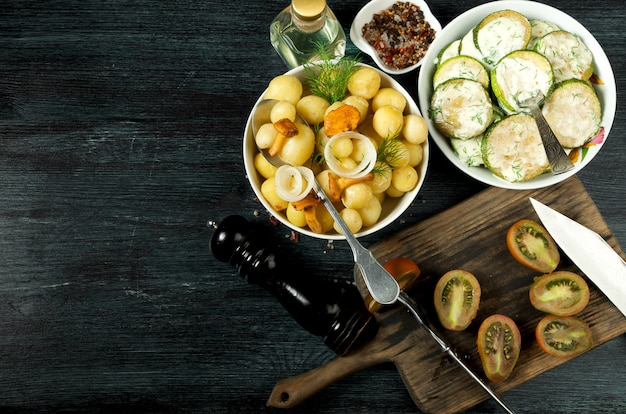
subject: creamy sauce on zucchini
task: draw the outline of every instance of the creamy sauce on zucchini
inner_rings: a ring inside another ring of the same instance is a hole
[[[430,115],[438,130],[450,138],[451,145],[461,161],[470,167],[483,165],[500,178],[509,182],[523,182],[549,171],[549,164],[535,121],[519,103],[536,96],[539,91],[546,97],[543,113],[559,141],[567,148],[578,148],[593,139],[601,128],[602,118],[602,106],[593,86],[589,84],[587,89],[568,86],[566,93],[561,90],[570,81],[585,83],[593,74],[593,57],[591,52],[578,36],[547,20],[530,20],[516,11],[503,9],[488,15],[461,38],[448,45],[440,54],[433,80],[434,93],[431,100]],[[478,89],[462,90],[460,85],[439,90],[438,86],[462,78],[482,81],[483,72],[468,65],[453,64],[441,65],[453,58],[472,57],[483,65],[490,79],[483,83],[488,91],[486,102],[496,98],[499,105],[490,107],[490,119],[486,125],[479,114],[486,114],[488,108],[475,104],[483,99]],[[497,125],[491,123],[505,116]],[[454,49],[458,43],[458,54]]]
[[[448,46],[440,55],[437,64],[440,65],[444,63],[447,60],[454,57],[459,56],[459,48],[461,41],[460,39],[457,39]]]
[[[478,31],[477,36],[477,40],[478,46],[484,57],[490,63],[495,64],[503,57],[510,52],[515,50],[524,49],[527,42],[523,35],[525,34],[526,28],[522,22],[516,19],[503,17],[494,20]]]
[[[591,74],[593,57],[591,52],[582,42],[578,37],[567,32],[557,31],[551,33],[539,41],[539,52],[546,56],[550,62],[553,68],[555,78],[557,82],[572,78],[581,79],[587,79]]]
[[[471,167],[474,166],[479,166],[483,165],[481,146],[482,139],[482,135],[478,137],[465,140],[454,138],[450,138],[451,145],[461,161],[466,165]]]
[[[474,37],[473,30],[471,30],[461,39],[459,47],[459,55],[463,55],[472,57],[482,62],[482,54],[480,50],[476,46],[474,42]]]
[[[491,122],[493,115],[492,103],[485,90],[480,83],[473,80],[453,79],[440,85],[435,91],[431,106],[434,121],[440,129],[449,136],[464,139],[475,137],[483,133]]]
[[[533,49],[536,44],[540,38],[549,33],[553,31],[559,30],[559,27],[553,23],[547,21],[539,20],[530,20],[531,28],[531,38],[528,45],[527,44],[527,49]]]
[[[513,112],[518,112],[520,109],[518,102],[535,96],[538,89],[546,97],[552,85],[552,73],[540,70],[538,66],[534,65],[528,59],[510,58],[506,58],[499,62],[496,72],[496,80],[502,92],[502,96],[498,96],[499,99],[503,99],[513,108]]]
[[[556,90],[550,98],[546,102],[542,110],[547,121],[551,127],[558,139],[564,147],[573,148],[583,145],[594,137],[600,127],[601,117],[600,105],[593,91],[586,90],[587,86],[570,84]]]
[[[474,80],[480,82],[484,88],[488,88],[489,84],[489,75],[484,66],[477,60],[467,56],[458,56],[449,59],[438,68],[433,78],[433,85],[435,89],[440,84],[450,79],[458,78]]]
[[[492,171],[505,180],[511,182],[518,182],[527,180],[543,173],[549,165],[536,123],[530,115],[513,115],[499,123],[489,134],[488,147],[488,161]]]

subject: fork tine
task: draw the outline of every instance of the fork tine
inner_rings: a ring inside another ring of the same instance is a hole
[[[517,102],[519,106],[524,108],[528,108],[532,106],[537,105],[544,99],[544,95],[541,90],[537,89],[536,89],[531,92],[530,92],[528,97],[526,99],[520,100],[518,98]]]

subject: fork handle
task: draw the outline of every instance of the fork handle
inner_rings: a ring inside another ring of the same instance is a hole
[[[574,168],[574,165],[569,157],[566,153],[547,122],[544,117],[540,108],[536,104],[530,108],[536,121],[545,150],[551,169],[554,174],[562,173]]]
[[[382,304],[391,304],[395,302],[400,292],[399,284],[375,258],[372,253],[359,242],[329,198],[316,180],[313,183],[313,188],[324,203],[325,206],[345,237],[353,253],[354,260],[356,264],[361,272],[366,285],[374,300]]]

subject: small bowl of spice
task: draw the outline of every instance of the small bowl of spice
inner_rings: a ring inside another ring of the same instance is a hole
[[[438,32],[442,30],[441,24],[432,13],[426,3],[422,0],[403,1],[393,0],[372,0],[363,7],[355,17],[350,30],[350,40],[363,52],[371,56],[380,69],[392,75],[404,74],[413,70],[420,66],[423,58]]]

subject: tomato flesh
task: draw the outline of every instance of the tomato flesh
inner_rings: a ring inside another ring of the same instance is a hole
[[[571,357],[582,354],[592,348],[593,344],[592,333],[587,323],[580,319],[572,316],[563,316],[547,315],[538,323],[535,333],[536,339],[541,349],[548,354],[559,357]]]
[[[553,315],[562,316],[571,316],[576,314],[583,310],[588,304],[590,292],[587,284],[582,277],[572,272],[566,271],[558,271],[535,278],[529,292],[529,298],[531,303],[536,309]]]
[[[544,227],[537,223],[531,220],[520,220],[512,225],[507,233],[507,246],[510,252],[515,259],[522,264],[538,272],[547,273],[554,271],[560,262],[560,254],[557,246],[552,238]]]
[[[434,291],[434,304],[439,320],[445,329],[459,331],[466,329],[475,318],[480,304],[481,290],[479,282],[473,274],[463,270],[452,270],[443,275],[439,280]]]
[[[411,259],[403,257],[398,257],[385,262],[384,267],[397,281],[401,290],[408,290],[414,285],[421,272],[419,266]],[[383,305],[374,300],[370,293],[363,299],[369,311],[373,313],[384,309]]]
[[[507,316],[499,314],[495,314],[490,316],[483,321],[478,331],[477,344],[479,354],[482,364],[484,373],[489,380],[495,382],[501,382],[507,379],[511,374],[518,360],[521,348],[521,335],[517,326],[513,320]]]

